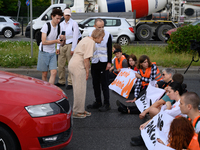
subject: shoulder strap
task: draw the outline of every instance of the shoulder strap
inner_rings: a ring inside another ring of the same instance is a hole
[[[51,26],[50,22],[47,22],[48,29],[47,32],[47,37],[49,35],[51,30]]]
[[[194,125],[195,125],[195,129],[197,124],[200,120],[200,115],[199,117],[196,121]]]
[[[57,36],[56,39],[57,39],[60,33],[60,24],[58,24],[57,32]]]

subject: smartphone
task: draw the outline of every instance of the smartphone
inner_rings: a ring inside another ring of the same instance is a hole
[[[65,35],[65,31],[63,31],[62,30],[61,35]]]

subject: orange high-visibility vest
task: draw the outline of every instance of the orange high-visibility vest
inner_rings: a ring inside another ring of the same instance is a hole
[[[195,118],[192,123],[193,127],[196,128],[196,126],[199,120],[200,120],[200,116],[199,116]],[[191,121],[191,119],[189,118],[187,119]]]
[[[150,78],[151,72],[151,67],[150,67],[146,69],[144,74],[142,70],[143,69],[139,69],[140,73],[142,77]],[[157,70],[155,80],[158,81],[162,80],[162,76],[157,66]],[[142,81],[142,87],[147,86],[148,86],[149,83],[145,83],[147,82]],[[157,64],[154,62],[152,62],[152,64]]]
[[[118,71],[119,68],[123,68],[122,65],[123,60],[126,59],[124,55],[123,54],[121,58],[119,63],[118,60],[118,58],[115,58],[115,66]],[[114,71],[112,72],[116,75],[117,75]]]
[[[189,145],[188,148],[190,150],[200,150],[198,139],[198,135],[199,134],[195,133],[191,140]]]

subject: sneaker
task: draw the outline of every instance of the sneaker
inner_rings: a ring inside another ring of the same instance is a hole
[[[55,85],[58,86],[65,86],[65,84],[56,83]]]
[[[68,90],[72,89],[73,88],[72,85],[69,85],[65,88]]]
[[[111,108],[109,104],[105,104],[99,108],[99,111],[104,112],[110,110]]]
[[[87,106],[88,109],[97,109],[101,107],[103,105],[100,103],[94,102],[94,103]]]
[[[132,146],[140,146],[145,145],[145,144],[141,136],[141,135],[136,137],[132,137],[130,142]]]

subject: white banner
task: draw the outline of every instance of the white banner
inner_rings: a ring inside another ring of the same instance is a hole
[[[172,148],[162,144],[158,142],[157,141],[156,145],[153,150],[176,150]]]
[[[137,106],[140,111],[141,112],[142,112],[148,108],[150,107],[150,101],[152,104],[156,101],[159,100],[162,95],[164,94],[165,90],[160,88],[155,87],[155,85],[156,81],[151,81],[148,86],[146,92],[146,94],[142,95],[140,98],[135,101],[136,106]]]
[[[141,129],[141,134],[146,146],[149,150],[153,150],[157,142],[157,138],[160,138],[167,146],[168,135],[171,123],[174,118],[166,113],[165,111],[160,111],[157,115],[152,118],[152,119],[146,126],[142,131]]]
[[[161,98],[161,97],[165,92],[165,90],[160,88],[155,87],[155,82],[157,81],[151,81],[148,86],[146,91],[147,93],[146,97],[151,100],[152,104]]]
[[[121,71],[120,71],[115,79],[109,86],[110,89],[116,92],[120,95],[126,98],[128,98],[132,88],[136,81],[135,73],[137,73],[137,72],[131,69],[127,68],[122,68]]]
[[[150,107],[150,103],[149,99],[146,99],[146,94],[143,94],[140,98],[135,101],[135,103],[140,112],[142,112],[148,108]]]

